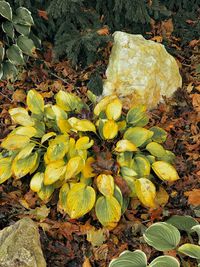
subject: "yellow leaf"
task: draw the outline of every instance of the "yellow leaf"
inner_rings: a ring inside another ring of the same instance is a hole
[[[82,171],[82,173],[84,178],[90,178],[95,176],[97,174],[93,173],[93,169],[91,165],[95,162],[95,159],[92,157],[88,157],[90,158],[87,158],[85,165]]]
[[[67,119],[57,119],[57,124],[59,128],[62,133],[69,133],[71,129],[72,128]]]
[[[35,146],[35,144],[34,143],[30,143],[28,144],[19,152],[17,156],[19,160],[20,159],[23,159],[29,156],[34,148]]]
[[[81,217],[90,211],[93,207],[95,203],[96,197],[95,191],[93,188],[82,183],[78,183],[74,185],[73,185],[71,189],[69,191],[67,195],[67,199],[66,208],[69,215],[72,219],[76,219]]]
[[[68,117],[67,113],[60,107],[58,105],[54,105],[51,107],[55,115],[57,120],[62,119],[66,120]]]
[[[120,219],[121,215],[121,207],[119,203],[114,196],[103,196],[101,198],[100,196],[96,202],[95,209],[96,215],[98,219],[102,225],[110,230],[114,228],[117,224]]]
[[[121,121],[118,121],[117,123],[119,132],[120,131],[124,131],[125,130],[127,125],[125,120]]]
[[[32,154],[31,154],[27,157],[20,159],[18,158],[18,154],[15,158],[12,164],[12,171],[16,179],[21,179],[20,178],[25,176],[26,175],[31,172],[31,171],[37,163],[38,155],[38,153],[34,153]]]
[[[106,115],[109,120],[116,120],[120,118],[122,110],[122,102],[117,98],[112,101],[112,102],[107,105],[106,110]]]
[[[27,145],[30,141],[30,138],[27,136],[22,135],[18,135],[10,134],[12,135],[8,135],[1,144],[1,147],[6,149],[9,150],[17,150],[22,148]]]
[[[117,99],[117,96],[115,95],[109,95],[111,96],[107,96],[102,99],[95,107],[94,110],[94,114],[97,116],[99,116],[100,112],[105,110],[108,104],[114,100],[115,99]]]
[[[35,192],[39,192],[41,190],[44,178],[44,173],[38,172],[32,177],[32,178],[30,182],[30,186],[31,190]]]
[[[12,157],[8,157],[4,158],[1,158],[0,161],[0,184],[4,182],[10,178],[12,174],[11,168],[12,164]]]
[[[61,179],[63,179],[65,174],[66,168],[65,162],[62,160],[57,160],[59,161],[55,161],[47,165],[44,175],[44,185],[50,185]]]
[[[30,90],[27,95],[27,105],[30,111],[35,114],[42,114],[44,111],[44,101],[42,96],[35,90]]]
[[[84,137],[80,137],[77,141],[75,147],[77,150],[82,149],[87,149],[91,147],[94,143],[94,142],[93,140],[89,141],[89,137],[87,136],[82,136]]]
[[[114,180],[112,176],[110,175],[102,174],[98,176],[96,182],[98,190],[105,196],[112,196],[114,192]]]
[[[160,186],[159,189],[159,191],[157,191],[156,196],[156,203],[160,205],[160,206],[164,206],[168,203],[169,197],[168,193],[166,191],[163,187]]]
[[[54,136],[56,136],[56,133],[54,132],[50,132],[46,134],[42,137],[41,141],[41,145],[42,144],[49,139]]]
[[[52,185],[46,185],[46,187],[43,183],[42,186],[39,192],[37,192],[38,195],[40,199],[44,201],[48,201],[54,191],[54,186]]]
[[[166,162],[162,161],[157,161],[152,164],[152,168],[156,174],[161,180],[166,181],[172,182],[178,180],[179,178],[178,174],[175,168],[170,164]]]
[[[11,132],[10,134],[23,135],[30,137],[30,138],[36,135],[37,131],[34,127],[30,126],[21,126],[19,127],[18,127]]]
[[[66,111],[70,111],[77,110],[79,113],[85,106],[85,105],[83,101],[78,97],[73,94],[60,90],[56,96],[56,101],[57,105],[61,107],[62,109]]]
[[[92,267],[92,265],[90,263],[89,259],[87,258],[86,257],[83,263],[82,267]]]
[[[148,207],[155,208],[156,206],[155,201],[156,193],[156,189],[153,183],[149,180],[145,178],[135,179],[135,188],[137,196],[143,205]]]
[[[116,146],[115,151],[119,152],[132,151],[136,151],[138,150],[136,146],[131,142],[127,140],[121,140],[117,142]]]
[[[67,165],[65,177],[66,180],[71,178],[75,176],[82,171],[82,170],[84,166],[84,161],[82,157],[78,156],[72,158],[68,161]]]
[[[150,171],[151,167],[149,162],[147,158],[144,156],[137,156],[134,158],[134,162],[133,167],[138,174],[139,177],[148,177],[150,175]]]
[[[61,141],[60,138],[55,138],[54,140],[50,140],[49,143],[49,145],[47,149],[47,157],[50,161],[51,162],[63,159],[63,158],[68,150],[68,142],[64,141],[66,142]]]
[[[74,117],[71,117],[68,121],[72,127],[74,129],[78,131],[84,131],[82,132],[89,131],[96,132],[96,130],[95,126],[91,121],[84,119],[80,120]]]
[[[118,133],[118,127],[117,123],[113,120],[108,120],[108,122],[107,120],[103,126],[103,135],[105,139],[113,139]]]
[[[14,108],[9,110],[9,113],[11,117],[14,122],[23,126],[33,126],[34,124],[34,123],[33,119],[29,116],[28,111],[23,108],[19,107],[20,108]]]
[[[77,156],[77,150],[75,148],[75,139],[74,138],[70,138],[69,141],[69,147],[67,155],[68,160],[69,159],[74,157]]]

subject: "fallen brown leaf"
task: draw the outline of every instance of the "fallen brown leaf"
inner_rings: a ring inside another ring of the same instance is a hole
[[[188,191],[183,194],[188,197],[188,204],[195,206],[199,206],[200,204],[200,189],[193,189],[192,191]]]
[[[92,267],[92,265],[90,263],[89,259],[86,257],[82,266],[83,267]]]

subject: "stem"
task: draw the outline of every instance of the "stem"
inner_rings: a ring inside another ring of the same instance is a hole
[[[39,145],[39,146],[44,148],[47,149],[47,147],[43,145],[39,142],[35,140],[31,139],[32,142]]]

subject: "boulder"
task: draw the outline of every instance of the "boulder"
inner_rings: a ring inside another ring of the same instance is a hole
[[[177,88],[182,86],[182,79],[179,73],[179,69],[175,59],[168,53],[163,45],[150,40],[146,40],[142,35],[136,35],[118,31],[114,33],[114,43],[109,60],[109,63],[106,72],[107,79],[104,81],[102,97],[103,96],[114,94],[118,95],[123,101],[125,106],[129,108],[135,104],[139,104],[139,103],[147,105],[148,109],[154,108],[159,102],[163,100],[162,96],[171,97]]]
[[[11,226],[7,227],[0,231],[0,267],[46,267],[46,263],[41,249],[40,242],[40,238],[37,226],[30,218],[25,218],[20,220]]]

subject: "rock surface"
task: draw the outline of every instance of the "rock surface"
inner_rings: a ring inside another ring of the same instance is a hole
[[[129,107],[139,103],[146,104],[149,109],[154,107],[162,100],[162,96],[170,97],[174,93],[176,89],[182,85],[182,79],[180,75],[178,66],[174,58],[166,51],[164,46],[150,40],[146,40],[142,35],[134,35],[119,31],[114,33],[114,44],[112,49],[106,74],[107,78],[104,83],[103,92],[103,96],[114,94],[118,95],[123,101],[126,106]]]
[[[7,227],[0,231],[0,267],[46,267],[46,263],[40,246],[40,241],[38,229],[36,224],[29,218],[25,218],[20,220],[13,225]]]

